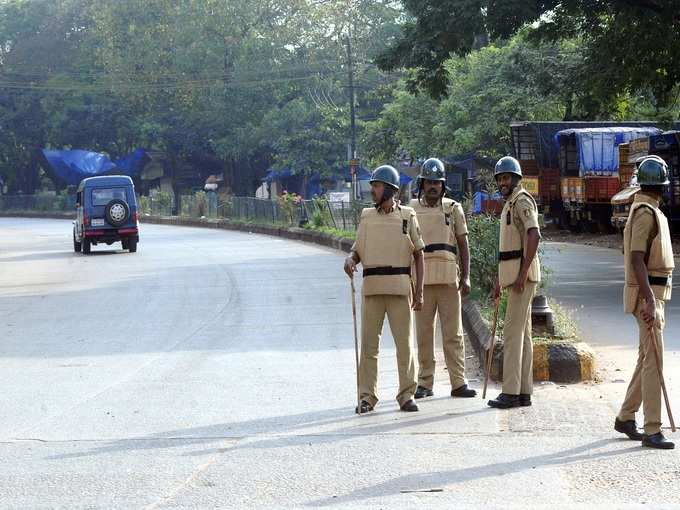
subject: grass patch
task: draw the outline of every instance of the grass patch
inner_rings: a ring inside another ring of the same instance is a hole
[[[549,305],[553,312],[553,316],[555,331],[555,335],[533,335],[532,339],[535,344],[545,344],[571,342],[575,343],[580,341],[578,326],[572,312],[565,309],[558,303],[552,299],[548,298]],[[486,321],[489,328],[491,328],[493,319],[494,311],[493,301],[487,300],[483,301],[478,301],[482,318]],[[499,315],[496,336],[502,339],[502,334],[504,323],[504,318],[507,305],[507,290],[501,300],[499,310]]]
[[[310,224],[306,224],[304,228],[311,230],[320,232],[341,238],[356,239],[356,231],[352,231],[339,229],[331,227],[323,226],[315,226]]]

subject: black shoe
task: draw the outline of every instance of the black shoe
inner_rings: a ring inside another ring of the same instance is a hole
[[[642,446],[660,449],[674,449],[675,446],[673,442],[667,441],[661,432],[655,434],[649,435],[645,434],[642,438]]]
[[[361,400],[360,405],[355,408],[355,413],[358,414],[363,414],[368,413],[374,410],[374,406],[370,405],[367,401]]]
[[[419,410],[418,407],[413,399],[409,399],[409,400],[403,403],[400,407],[401,411],[408,412],[416,412]]]
[[[619,432],[626,435],[629,439],[638,441],[643,440],[644,435],[637,431],[637,426],[635,420],[622,421],[617,418],[616,417],[614,427],[615,431]]]
[[[501,393],[496,399],[488,401],[488,406],[501,409],[507,409],[520,406],[520,400],[518,395],[513,395],[509,394]]]
[[[416,390],[414,397],[416,399],[421,399],[421,398],[433,396],[433,390],[419,385]]]
[[[532,405],[531,396],[530,394],[520,394],[519,397],[520,406],[525,407],[530,406]]]
[[[474,389],[468,388],[467,384],[463,384],[463,385],[451,391],[451,397],[469,398],[474,397],[478,394]]]

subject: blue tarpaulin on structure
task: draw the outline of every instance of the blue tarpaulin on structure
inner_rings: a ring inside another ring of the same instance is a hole
[[[679,145],[680,131],[669,131],[661,134],[655,135],[650,137],[650,151],[662,151],[667,149],[672,146]]]
[[[404,186],[410,183],[413,179],[409,176],[403,173],[400,173],[400,186]]]
[[[148,160],[148,156],[143,149],[137,149],[134,153],[112,162],[105,154],[81,150],[51,150],[43,149],[42,152],[48,164],[48,169],[52,171],[55,177],[69,185],[78,185],[82,179],[93,176],[114,174],[127,175],[131,177],[137,177]]]
[[[357,179],[361,181],[370,180],[371,172],[367,169],[361,166],[357,168]],[[349,166],[345,166],[343,169],[343,175],[346,182],[348,182],[352,180]]]
[[[618,172],[619,160],[618,145],[634,139],[647,137],[661,133],[660,129],[653,127],[604,127],[602,128],[568,129],[557,132],[555,136],[555,143],[559,149],[560,139],[565,136],[575,135],[579,161],[579,170],[581,176],[591,172],[599,172],[607,174],[614,174]]]
[[[317,171],[309,175],[305,181],[305,174],[300,173],[296,174],[290,169],[282,169],[280,170],[270,169],[262,180],[268,183],[276,182],[281,184],[282,188],[289,193],[295,193],[300,195],[306,199],[310,199],[316,196],[320,196],[322,192],[320,181],[320,175]]]

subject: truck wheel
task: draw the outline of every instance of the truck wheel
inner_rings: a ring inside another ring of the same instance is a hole
[[[138,242],[136,238],[130,238],[128,242],[128,248],[130,253],[135,253],[137,250],[137,244]]]
[[[127,238],[123,238],[121,241],[123,251],[129,249],[129,241]]]
[[[82,247],[81,242],[76,241],[75,232],[74,230],[73,235],[73,242],[74,252],[78,253],[81,252]]]
[[[85,238],[83,238],[82,243],[82,253],[85,254],[90,254],[91,252],[91,243],[89,239]]]

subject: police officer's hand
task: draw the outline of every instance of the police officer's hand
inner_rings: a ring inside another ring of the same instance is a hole
[[[471,285],[469,277],[461,280],[460,285],[460,291],[462,296],[466,296],[470,294],[471,290]]]
[[[347,275],[352,279],[354,274],[357,270],[356,263],[353,257],[349,256],[345,258],[344,266],[344,270]]]
[[[520,294],[524,292],[525,285],[527,278],[527,276],[523,276],[520,274],[515,282],[512,287],[514,292]]]
[[[656,317],[656,313],[655,300],[653,296],[651,298],[647,298],[643,299],[642,307],[641,314],[642,312],[642,317],[645,322],[650,328],[654,326],[655,321]]]
[[[424,301],[423,295],[423,291],[416,291],[414,297],[412,308],[415,311],[419,311],[422,309]]]

